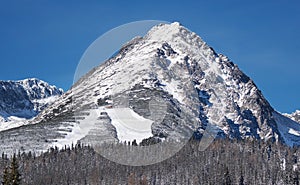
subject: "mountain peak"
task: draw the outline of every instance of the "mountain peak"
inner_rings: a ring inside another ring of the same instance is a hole
[[[32,127],[46,131],[51,142],[46,144],[36,135],[36,139],[42,142],[26,144],[42,148],[46,145],[67,145],[78,141],[82,143],[97,142],[107,142],[124,141],[124,135],[132,139],[147,139],[151,136],[150,140],[159,141],[173,140],[177,141],[191,137],[190,133],[201,138],[208,128],[213,136],[244,139],[249,138],[261,140],[281,141],[291,145],[300,145],[300,138],[296,131],[300,131],[299,124],[275,112],[253,81],[225,56],[217,53],[196,34],[177,23],[156,25],[143,37],[135,38],[122,47],[119,53],[86,74],[67,92],[54,103],[42,111],[32,122],[36,123]],[[147,126],[145,130],[146,135],[139,136],[127,129],[129,125],[120,128],[123,114],[132,116],[127,120],[136,119],[135,128]],[[143,121],[147,120],[147,124],[143,125]],[[290,124],[287,130],[286,123]],[[163,115],[158,111],[162,109]],[[37,123],[47,123],[42,125]],[[21,136],[23,132],[19,132]]]
[[[175,23],[167,24],[160,24],[156,26],[155,26],[146,34],[145,38],[150,40],[168,42],[179,42],[183,41],[194,42],[193,44],[196,45],[197,43],[201,43],[203,42],[201,38],[195,33],[189,30],[183,26],[178,22],[173,22]]]

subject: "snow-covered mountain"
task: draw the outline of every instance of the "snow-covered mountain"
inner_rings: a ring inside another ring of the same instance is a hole
[[[7,143],[13,143],[14,148],[1,144],[0,149],[10,151],[16,148],[42,150],[50,146],[57,145],[61,146],[79,141],[86,143],[100,142],[131,141],[135,139],[139,142],[147,142],[146,138],[153,141],[178,140],[192,136],[200,137],[209,125],[213,125],[214,131],[218,137],[241,138],[252,138],[284,142],[289,145],[300,145],[300,125],[296,122],[274,110],[253,81],[238,68],[228,57],[217,53],[196,34],[177,23],[156,25],[143,37],[135,38],[123,46],[118,54],[92,70],[79,80],[72,88],[39,114],[33,121],[34,125],[30,125],[0,133],[0,138]],[[38,135],[31,134],[38,131]],[[8,135],[14,135],[13,139]],[[130,121],[126,123],[126,119]]]
[[[299,123],[300,123],[300,110],[296,110],[296,111],[290,114],[285,113],[282,115],[286,115],[284,116],[288,117],[293,120]]]
[[[17,81],[0,81],[0,130],[4,130],[26,124],[49,104],[55,101],[63,92],[63,90],[58,88],[43,81],[35,78],[26,79]]]

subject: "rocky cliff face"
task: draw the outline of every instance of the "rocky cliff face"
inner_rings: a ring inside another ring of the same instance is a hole
[[[78,81],[74,86],[54,103],[44,110],[32,122],[37,124],[21,128],[25,131],[18,131],[17,137],[26,138],[26,131],[39,129],[48,134],[31,140],[29,145],[35,148],[43,148],[42,145],[61,145],[74,143],[80,140],[85,142],[106,141],[112,142],[117,141],[124,141],[121,135],[135,133],[128,130],[122,124],[116,113],[133,111],[135,115],[126,117],[140,122],[140,124],[132,126],[146,133],[144,140],[149,136],[149,132],[146,128],[146,122],[151,121],[150,135],[155,141],[176,140],[189,137],[193,134],[200,138],[210,124],[214,127],[213,131],[218,137],[241,138],[252,138],[266,140],[282,141],[290,145],[300,144],[300,139],[295,132],[282,129],[285,125],[285,119],[289,120],[288,128],[299,131],[298,124],[276,112],[264,97],[253,81],[225,56],[217,53],[202,40],[199,36],[185,28],[178,23],[156,25],[143,37],[136,38],[123,46],[117,55],[92,70]],[[8,133],[2,133],[2,139],[7,140]],[[128,138],[134,139],[134,134]]]

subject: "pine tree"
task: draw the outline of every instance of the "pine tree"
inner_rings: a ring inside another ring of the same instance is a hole
[[[239,181],[239,185],[244,185],[244,179],[243,175],[241,175]]]
[[[136,182],[136,178],[134,173],[130,173],[129,177],[128,178],[128,185],[136,185],[137,183]]]
[[[141,179],[139,184],[142,185],[148,185],[147,178],[144,174]]]
[[[299,171],[294,171],[293,174],[293,184],[295,185],[299,185],[300,183],[299,175]]]
[[[224,180],[223,184],[226,185],[231,185],[232,184],[231,177],[230,176],[228,167],[226,167],[224,175]]]
[[[3,176],[2,185],[10,185],[10,179],[9,168],[7,167],[6,166],[3,172]]]
[[[134,146],[138,146],[136,139],[135,138],[132,142],[133,147]]]
[[[16,157],[16,155],[14,154],[11,162],[10,171],[11,169],[10,174],[10,181],[12,185],[19,185],[21,181],[21,173],[20,175],[19,171],[18,167],[19,169],[18,163]]]

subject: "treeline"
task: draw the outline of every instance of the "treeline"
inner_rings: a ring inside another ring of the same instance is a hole
[[[300,179],[299,169],[300,165],[300,152],[299,148],[291,148],[280,144],[241,140],[237,141],[223,139],[214,141],[205,151],[198,151],[198,141],[192,140],[187,144],[174,156],[160,163],[148,166],[136,167],[122,165],[109,161],[94,151],[94,149],[88,146],[75,145],[74,147],[61,149],[53,148],[37,157],[34,153],[20,153],[16,155],[16,160],[18,164],[18,169],[21,176],[21,184],[40,185],[63,184],[74,184],[85,185],[89,184],[114,185],[126,184],[130,185],[141,184],[139,185],[154,184],[176,184],[180,185],[197,184],[237,184],[241,185],[246,184],[270,184],[299,185]],[[0,160],[1,182],[3,182],[3,173],[12,163],[13,158],[9,159],[3,154]]]

